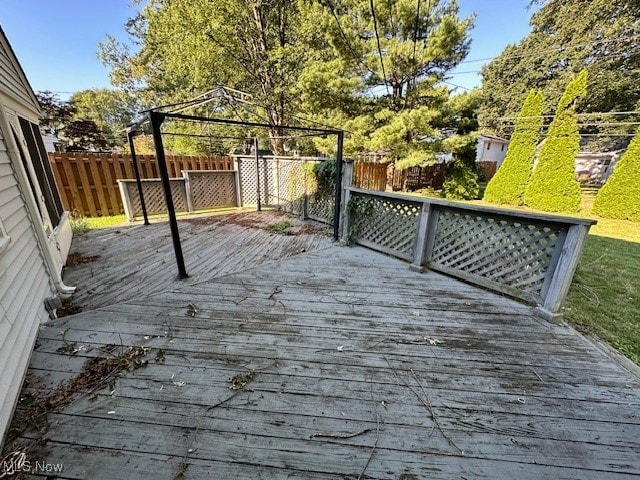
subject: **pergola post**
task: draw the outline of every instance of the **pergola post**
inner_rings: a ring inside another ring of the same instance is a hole
[[[339,130],[337,133],[337,150],[336,163],[335,186],[335,200],[334,211],[333,234],[334,240],[339,240],[340,218],[341,209],[342,187],[343,154],[344,132]]]
[[[144,220],[144,225],[149,225],[148,216],[143,191],[139,168],[137,161],[134,143],[133,139],[135,134],[132,128],[128,128],[127,133],[128,141],[130,148],[132,160],[140,202]]]
[[[165,118],[165,114],[153,111],[148,112],[156,153],[156,158],[163,186],[167,208],[175,255],[179,273],[178,275],[179,279],[184,279],[188,277],[185,266],[177,222],[175,210],[164,150],[161,132],[161,126]]]

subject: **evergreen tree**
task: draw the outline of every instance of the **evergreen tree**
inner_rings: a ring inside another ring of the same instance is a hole
[[[523,205],[525,191],[531,175],[535,158],[536,149],[543,121],[542,113],[543,105],[543,91],[532,89],[526,99],[520,111],[515,124],[515,128],[503,163],[495,175],[488,184],[484,196],[484,200],[493,203],[516,205]]]
[[[603,217],[640,221],[640,127],[628,148],[616,166],[612,175],[598,193],[593,208],[593,212]]]
[[[537,163],[525,192],[525,204],[530,207],[550,212],[574,213],[578,211],[580,205],[581,195],[580,186],[576,178],[575,169],[575,158],[579,151],[579,144],[580,138],[574,106],[577,99],[586,95],[587,87],[587,71],[583,70],[569,82],[558,104],[555,116],[550,126],[548,135],[540,151]]]

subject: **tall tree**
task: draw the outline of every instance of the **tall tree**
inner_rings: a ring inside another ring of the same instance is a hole
[[[391,149],[398,148],[405,155],[415,149],[415,145],[398,147],[398,136],[409,145],[434,132],[427,119],[438,117],[437,107],[446,102],[449,93],[433,86],[468,53],[468,31],[473,19],[459,20],[456,1],[434,0],[427,2],[408,0],[320,0],[314,3],[303,0],[244,1],[236,0],[194,0],[190,2],[175,0],[150,0],[139,16],[129,22],[127,28],[140,49],[133,51],[109,38],[101,48],[102,60],[112,67],[112,82],[131,88],[142,85],[165,99],[184,99],[220,84],[251,93],[255,113],[264,115],[273,126],[269,131],[275,152],[282,153],[285,147],[281,125],[294,122],[298,116],[313,117],[349,129],[349,125],[362,127],[351,143],[362,147],[376,129],[389,126],[397,112],[409,125],[397,125],[379,134],[373,144],[382,138],[390,139],[383,146]],[[243,110],[244,119],[250,114]]]
[[[603,187],[599,191],[596,197],[593,209],[594,213],[604,217],[630,220],[640,222],[640,127],[629,146],[615,167],[614,171]]]
[[[504,161],[493,178],[489,182],[484,194],[484,201],[502,204],[523,205],[525,192],[528,183],[532,172],[538,143],[543,122],[542,112],[543,106],[543,96],[541,90],[531,89],[516,119],[515,128]]]
[[[558,104],[555,116],[549,128],[548,135],[541,148],[535,168],[526,189],[524,197],[526,205],[536,209],[552,212],[573,213],[577,212],[580,205],[581,195],[580,186],[577,180],[575,170],[575,158],[579,151],[579,137],[575,105],[578,99],[585,96],[587,92],[587,71],[583,70],[569,82]]]
[[[141,104],[131,95],[121,90],[103,89],[88,89],[73,94],[69,101],[74,110],[73,118],[77,120],[90,120],[94,122],[99,130],[103,132],[108,147],[124,147],[127,143],[124,129],[133,122],[137,114],[142,108]]]
[[[101,48],[101,59],[113,68],[112,81],[121,85],[143,83],[160,98],[166,100],[183,100],[221,84],[249,92],[252,96],[258,112],[264,114],[272,126],[273,147],[280,154],[283,149],[283,131],[279,126],[290,122],[297,103],[293,90],[305,62],[305,48],[313,44],[313,39],[306,37],[315,31],[308,22],[301,21],[301,8],[307,8],[304,1],[276,0],[265,2],[258,0],[243,1],[235,0],[195,0],[187,2],[180,0],[150,0],[137,17],[128,23],[128,31],[139,45],[139,50],[133,53],[110,37]]]
[[[482,71],[485,101],[479,112],[480,122],[503,136],[511,133],[510,122],[503,117],[514,117],[530,89],[541,88],[546,99],[545,111],[551,113],[562,94],[564,87],[575,74],[586,67],[589,74],[589,93],[580,100],[580,111],[587,112],[633,111],[640,107],[640,2],[634,0],[532,0],[532,4],[539,8],[531,17],[531,33],[517,44],[508,46],[498,57],[484,67]],[[604,120],[593,117],[591,123],[611,123],[625,120],[624,116],[605,116]],[[583,126],[583,133],[612,133],[595,125]],[[620,125],[614,132],[629,133],[626,125]],[[640,117],[625,117],[630,120]]]
[[[41,120],[41,124],[46,131],[57,136],[61,141],[63,148],[69,150],[103,150],[110,146],[103,132],[93,120],[85,118],[79,118],[76,107],[71,102],[63,101],[55,94],[47,91],[35,93],[43,113]]]

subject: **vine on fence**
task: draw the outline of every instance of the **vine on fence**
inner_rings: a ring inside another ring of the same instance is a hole
[[[352,196],[349,199],[346,209],[349,220],[348,226],[347,243],[350,245],[354,244],[360,232],[363,222],[364,221],[372,216],[374,212],[374,203],[372,198],[361,196]]]

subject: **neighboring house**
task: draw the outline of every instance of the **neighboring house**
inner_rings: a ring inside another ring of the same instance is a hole
[[[4,436],[17,400],[40,324],[53,317],[60,297],[72,293],[73,289],[63,285],[61,274],[70,246],[72,235],[68,213],[63,211],[38,125],[41,109],[4,33],[0,27],[0,431],[0,443]]]
[[[577,156],[575,162],[576,173],[580,182],[584,184],[595,185],[602,185],[607,181],[619,159],[625,150],[618,150],[616,151],[604,152],[600,153],[580,152]]]
[[[502,163],[506,155],[509,141],[503,138],[489,135],[481,135],[478,137],[476,162],[496,162],[498,168]]]
[[[43,133],[41,128],[43,142],[45,147],[46,152],[53,152],[60,151],[60,147],[61,139],[56,136],[56,135],[44,132]]]

